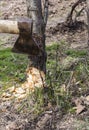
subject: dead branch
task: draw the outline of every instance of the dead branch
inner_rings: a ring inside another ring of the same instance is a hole
[[[80,16],[82,12],[85,8],[83,7],[78,13],[77,11],[74,21],[75,22],[77,18],[78,17]]]
[[[89,0],[86,0],[86,8],[87,20],[87,25],[88,37],[88,42],[87,40],[88,47],[89,45]]]
[[[73,4],[72,8],[69,14],[68,15],[67,19],[66,20],[66,24],[68,25],[72,25],[73,23],[73,18],[72,20],[73,13],[76,7],[81,3],[87,1],[85,0],[77,0],[76,4],[75,2],[74,5]]]
[[[48,0],[45,0],[44,7],[44,23],[45,27],[46,27],[48,19],[48,14],[49,2]]]

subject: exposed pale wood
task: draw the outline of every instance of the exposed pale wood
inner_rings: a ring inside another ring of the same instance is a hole
[[[17,21],[4,20],[0,20],[0,33],[8,33],[15,34],[19,34],[18,23]]]

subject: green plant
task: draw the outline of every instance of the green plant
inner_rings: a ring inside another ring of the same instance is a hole
[[[74,108],[73,110],[73,105],[71,101],[71,100],[76,92],[76,96],[80,96],[88,90],[89,69],[89,61],[87,57],[87,51],[85,50],[77,50],[69,49],[64,46],[66,46],[64,42],[60,42],[62,43],[56,43],[52,45],[46,47],[48,55],[47,63],[47,67],[46,82],[47,86],[45,89],[41,89],[39,88],[35,90],[34,95],[33,97],[29,97],[32,96],[29,94],[27,99],[25,103],[22,107],[22,108],[27,109],[27,108],[28,107],[29,110],[33,110],[33,113],[37,113],[38,114],[42,111],[44,110],[44,106],[47,106],[49,102],[50,103],[54,106],[57,105],[60,109],[61,110],[66,113],[67,112],[75,112]],[[0,78],[3,85],[3,90],[5,90],[14,83],[14,84],[18,84],[22,83],[22,80],[23,82],[25,78],[24,76],[24,72],[27,66],[26,67],[28,61],[27,58],[27,56],[17,54],[13,54],[10,49],[11,48],[7,48],[0,51]],[[79,58],[78,62],[77,64],[73,64],[74,67],[72,68],[68,68],[67,70],[63,69],[62,65],[60,64],[62,59],[67,57],[68,56],[72,57],[71,59],[75,58]],[[34,104],[32,109],[29,102],[30,98],[33,100]],[[27,107],[25,107],[23,107],[27,105],[28,103]]]

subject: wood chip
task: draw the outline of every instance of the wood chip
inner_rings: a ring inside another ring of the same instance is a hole
[[[27,94],[20,94],[22,95],[18,96],[18,100],[22,100],[22,99],[26,98]]]
[[[7,93],[3,93],[2,96],[2,97],[7,98],[11,97],[11,94]]]
[[[16,88],[15,91],[17,94],[24,94],[25,92],[25,90],[23,88],[19,87],[20,88]]]
[[[15,86],[13,86],[9,88],[9,92],[11,92],[11,93],[15,91]]]

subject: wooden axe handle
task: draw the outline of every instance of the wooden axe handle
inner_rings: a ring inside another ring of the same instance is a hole
[[[19,34],[20,33],[20,29],[19,26],[21,26],[21,28],[27,30],[28,27],[30,29],[28,30],[30,35],[32,31],[32,23],[33,23],[31,19],[26,19],[28,18],[24,19],[26,18],[19,20],[18,21],[4,20],[0,20],[0,33],[6,33],[15,34]]]

